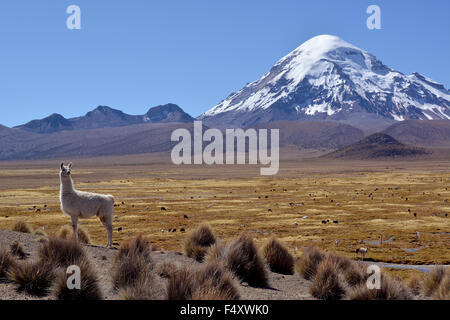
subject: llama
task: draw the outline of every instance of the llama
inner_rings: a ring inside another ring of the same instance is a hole
[[[365,258],[365,256],[367,253],[369,249],[366,247],[359,247],[361,248],[357,248],[355,252],[357,253],[355,254],[361,253],[363,262]]]
[[[98,217],[104,226],[107,232],[107,247],[112,247],[112,221],[114,206],[114,200],[113,196],[79,191],[74,188],[73,181],[71,177],[71,172],[72,162],[67,167],[61,162],[60,171],[60,197],[61,209],[63,212],[71,217],[75,240],[78,241],[78,219],[89,218],[95,215]]]

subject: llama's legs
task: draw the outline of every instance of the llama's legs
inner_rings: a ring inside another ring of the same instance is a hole
[[[101,217],[100,219],[105,228],[107,232],[107,243],[106,247],[112,247],[112,217]]]
[[[75,241],[78,242],[78,216],[71,216],[72,222],[73,232]]]

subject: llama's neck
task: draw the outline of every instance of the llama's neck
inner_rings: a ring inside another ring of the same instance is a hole
[[[61,186],[61,193],[64,194],[70,193],[74,192],[73,180],[72,179],[70,176],[64,177],[60,176]]]

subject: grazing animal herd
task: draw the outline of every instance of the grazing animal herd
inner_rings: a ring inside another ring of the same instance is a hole
[[[78,241],[78,219],[89,218],[95,216],[99,217],[107,232],[107,247],[112,247],[112,227],[114,207],[114,199],[112,195],[106,195],[81,191],[75,189],[71,174],[72,163],[70,162],[67,166],[61,163],[60,168],[60,197],[61,209],[63,212],[71,217],[72,224],[75,240]],[[356,255],[361,254],[363,261],[369,249],[365,247],[355,249]],[[330,219],[321,221],[324,224],[330,222]],[[335,245],[339,246],[339,241],[336,239]],[[331,221],[337,225],[337,220]],[[165,207],[161,207],[161,210],[165,210]],[[186,214],[184,217],[187,218]]]

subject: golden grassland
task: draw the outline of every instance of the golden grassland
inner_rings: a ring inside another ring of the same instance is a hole
[[[139,233],[146,235],[158,248],[181,251],[185,233],[200,223],[209,223],[220,238],[230,239],[242,232],[248,232],[259,244],[274,235],[287,244],[291,252],[299,255],[306,246],[315,245],[323,249],[337,252],[354,258],[356,247],[366,246],[370,248],[366,258],[370,260],[406,264],[450,264],[450,218],[444,215],[450,212],[450,171],[447,163],[394,162],[390,163],[336,163],[313,161],[288,161],[282,163],[280,175],[267,177],[259,176],[259,169],[255,167],[236,166],[204,167],[189,166],[177,167],[158,161],[146,163],[139,157],[75,161],[72,173],[76,188],[86,191],[114,194],[116,201],[113,241],[121,243]],[[44,228],[49,235],[54,235],[61,226],[71,223],[69,217],[62,214],[59,207],[58,161],[42,162],[0,163],[0,229],[12,229],[17,221],[23,220],[38,228]],[[79,222],[90,232],[93,243],[101,245],[106,244],[106,232],[96,217]],[[378,242],[381,236],[384,240],[383,246]],[[331,221],[323,225],[322,220]]]

